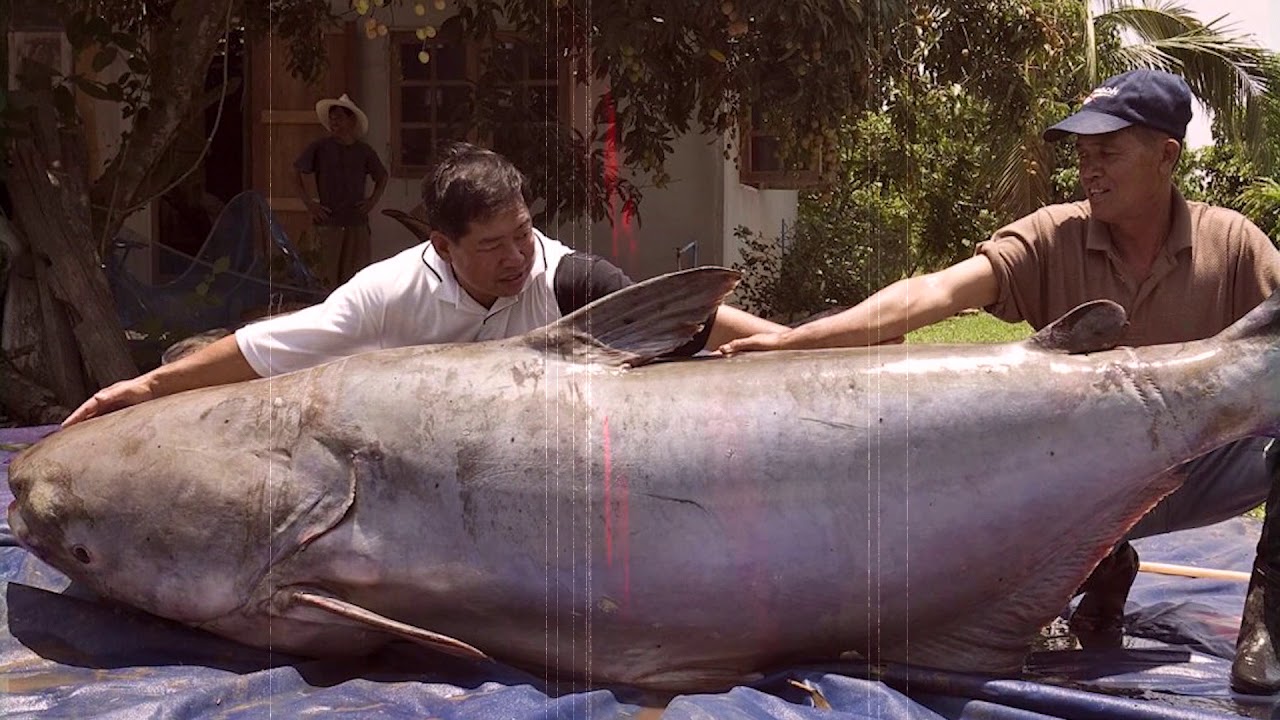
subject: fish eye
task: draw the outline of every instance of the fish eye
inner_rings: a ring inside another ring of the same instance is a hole
[[[77,560],[83,564],[90,564],[92,560],[91,555],[85,547],[81,545],[74,545],[71,551],[72,556]]]

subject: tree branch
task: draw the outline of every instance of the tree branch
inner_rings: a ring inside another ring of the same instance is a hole
[[[203,93],[203,82],[193,82],[192,78],[204,78],[227,27],[228,18],[240,0],[178,0],[172,11],[173,22],[170,32],[152,34],[151,73],[147,112],[134,117],[135,122],[128,141],[94,184],[91,193],[94,211],[94,227],[102,229],[106,237],[111,237],[124,219],[123,213],[118,214],[95,208],[131,207],[137,204],[145,193],[144,184],[151,169],[166,152],[177,135],[192,106]]]

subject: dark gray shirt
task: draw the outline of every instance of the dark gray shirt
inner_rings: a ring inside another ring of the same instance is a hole
[[[310,143],[293,164],[295,169],[304,174],[314,174],[320,203],[331,212],[324,225],[346,227],[368,225],[368,216],[356,207],[366,196],[366,177],[372,177],[376,182],[386,176],[386,170],[373,148],[363,141],[358,140],[347,146],[330,135]]]

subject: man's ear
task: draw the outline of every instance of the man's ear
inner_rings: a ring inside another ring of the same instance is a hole
[[[1182,150],[1182,144],[1176,139],[1171,137],[1164,140],[1162,147],[1161,165],[1166,165],[1171,173],[1179,160]]]
[[[433,230],[430,235],[430,240],[437,253],[447,262],[451,262],[451,251],[452,247],[451,242],[448,237],[441,232]]]

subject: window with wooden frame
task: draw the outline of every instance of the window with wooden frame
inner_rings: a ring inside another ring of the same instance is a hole
[[[508,156],[519,155],[519,145],[534,142],[548,142],[548,129],[563,117],[568,117],[567,98],[567,65],[513,35],[498,35],[493,46],[493,67],[501,71],[500,87],[496,88],[499,107],[503,117],[512,119],[489,143],[496,151]]]
[[[460,39],[448,31],[424,43],[412,32],[392,33],[391,114],[392,174],[397,177],[421,177],[439,143],[450,140],[467,140],[507,153],[506,145],[527,141],[530,136],[541,137],[542,127],[567,116],[567,64],[545,56],[514,34],[498,34],[490,45]],[[477,101],[474,90],[482,81],[501,123],[503,117],[520,118],[491,137],[480,137],[475,128],[464,124],[472,103]],[[490,77],[480,78],[481,53],[492,51]],[[422,52],[429,53],[425,64],[418,55]]]
[[[457,119],[458,109],[468,107],[472,100],[471,52],[466,44],[442,39],[420,40],[413,32],[398,32],[392,34],[390,103],[391,113],[392,174],[397,177],[419,177],[424,173],[437,145],[450,139],[466,139],[466,133],[459,130]],[[428,53],[427,62],[423,63],[419,53]]]
[[[815,152],[808,162],[784,162],[780,155],[780,142],[777,137],[759,130],[763,123],[757,110],[753,109],[746,120],[740,124],[739,149],[739,182],[761,189],[804,189],[818,184],[820,180],[821,157]]]

